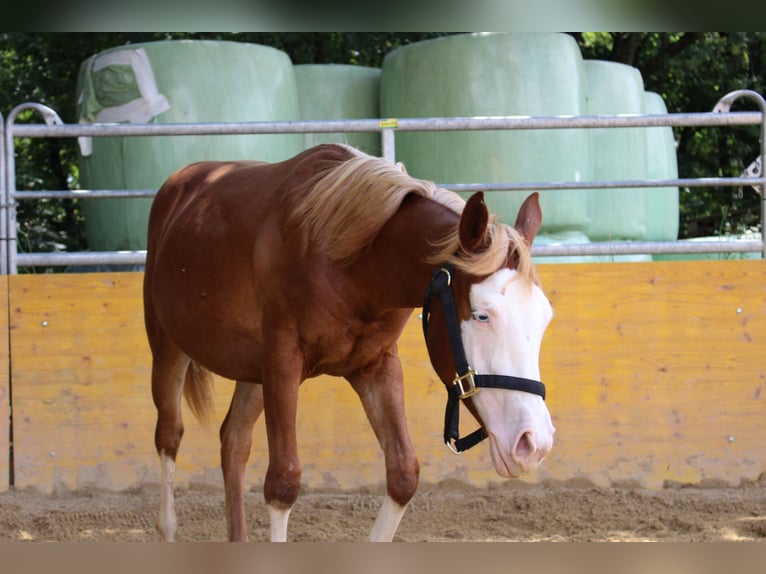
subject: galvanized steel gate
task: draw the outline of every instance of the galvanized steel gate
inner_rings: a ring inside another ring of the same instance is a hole
[[[2,124],[3,136],[0,142],[0,197],[0,274],[16,274],[19,267],[118,264],[144,264],[145,252],[101,252],[19,253],[16,238],[16,202],[42,199],[152,197],[157,191],[153,189],[129,190],[65,190],[25,191],[16,189],[14,142],[15,138],[98,137],[110,136],[229,135],[293,133],[380,132],[384,158],[395,161],[395,133],[408,131],[509,130],[698,126],[721,127],[740,125],[761,125],[759,154],[750,166],[739,178],[714,177],[693,179],[605,181],[453,184],[439,182],[443,187],[459,191],[483,190],[488,191],[515,190],[582,189],[672,187],[751,186],[760,194],[762,231],[766,216],[766,195],[763,191],[766,183],[761,167],[766,165],[766,100],[755,91],[738,90],[729,93],[720,100],[712,112],[656,115],[568,116],[535,117],[519,116],[476,118],[469,117],[223,123],[155,124],[64,124],[55,111],[40,103],[24,103],[13,109]],[[534,256],[760,252],[766,259],[766,234],[762,233],[761,241],[699,242],[601,242],[589,244],[534,246]],[[757,102],[760,112],[730,112],[732,104],[741,98]],[[16,124],[19,113],[31,109],[42,117],[44,124]]]

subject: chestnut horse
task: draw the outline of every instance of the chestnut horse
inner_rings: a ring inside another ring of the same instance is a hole
[[[157,411],[155,442],[161,465],[161,501],[157,527],[162,540],[173,540],[177,529],[173,485],[175,462],[184,429],[181,413],[182,396],[199,419],[211,411],[210,372],[237,381],[230,407],[219,431],[229,540],[247,540],[244,510],[244,472],[251,448],[253,426],[263,410],[265,414],[269,462],[263,488],[274,541],[286,541],[289,511],[299,495],[301,468],[297,453],[296,414],[299,384],[322,373],[346,378],[359,397],[385,456],[386,494],[371,531],[370,540],[391,540],[418,485],[419,465],[408,434],[403,401],[403,378],[396,344],[415,307],[424,306],[424,327],[431,364],[449,390],[444,439],[453,450],[461,450],[488,436],[493,464],[500,475],[513,478],[536,467],[552,447],[554,431],[539,378],[539,348],[553,309],[539,286],[530,257],[530,246],[542,223],[537,193],[526,198],[513,227],[493,221],[479,192],[466,201],[456,194],[408,175],[402,167],[343,145],[324,144],[279,163],[244,161],[194,163],[175,172],[159,190],[151,209],[144,288],[145,322],[152,355],[152,392]],[[481,425],[478,435],[456,440],[459,398]]]

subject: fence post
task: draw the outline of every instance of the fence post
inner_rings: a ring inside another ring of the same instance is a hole
[[[15,197],[16,174],[15,169],[15,157],[13,135],[13,125],[21,111],[30,110],[38,112],[43,118],[47,125],[62,125],[63,121],[55,111],[49,107],[42,104],[31,102],[26,102],[16,106],[10,113],[6,121],[5,135],[6,143],[6,163],[5,167],[7,178],[3,205],[6,216],[2,219],[6,227],[3,237],[7,256],[4,260],[7,274],[16,274],[18,270],[16,262],[17,254],[17,239]]]
[[[395,162],[395,137],[394,132],[397,125],[397,120],[394,119],[380,120],[381,133],[382,157],[394,164]]]
[[[752,90],[736,90],[728,93],[720,99],[714,108],[712,112],[729,112],[734,101],[740,98],[746,98],[755,102],[758,106],[761,112],[760,154],[759,152],[760,166],[758,176],[763,180],[763,174],[766,169],[766,101],[761,94]],[[763,259],[766,259],[766,186],[759,184],[755,188],[760,197],[761,203],[761,234],[762,246],[761,255]]]
[[[9,202],[7,191],[7,180],[9,176],[6,167],[7,162],[6,155],[6,128],[5,121],[1,113],[0,116],[0,216],[0,275],[7,275],[8,259],[7,223],[7,206]]]

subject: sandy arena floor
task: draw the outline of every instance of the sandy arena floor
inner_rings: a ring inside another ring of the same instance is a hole
[[[738,487],[704,487],[670,488],[659,491],[562,486],[495,485],[480,489],[457,482],[445,482],[438,485],[422,485],[404,518],[395,540],[400,541],[693,541],[766,540],[766,477]],[[154,525],[159,500],[158,489],[149,489],[120,493],[88,492],[46,497],[35,492],[15,491],[0,494],[0,541],[157,541]],[[365,541],[381,497],[377,490],[354,491],[303,491],[290,517],[289,539],[293,541]],[[177,496],[180,541],[225,541],[225,527],[223,491],[211,488],[179,490]],[[250,492],[246,498],[251,540],[268,540],[268,519],[261,492]]]

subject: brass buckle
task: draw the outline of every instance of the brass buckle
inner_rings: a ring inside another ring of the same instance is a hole
[[[453,385],[457,385],[460,391],[459,398],[464,399],[476,394],[479,390],[475,383],[474,376],[477,373],[469,367],[468,371],[463,375],[457,375],[453,381]]]
[[[455,445],[455,440],[453,439],[449,439],[451,440],[445,443],[448,448],[453,454],[457,455],[461,455],[463,451],[458,451],[456,446]]]

